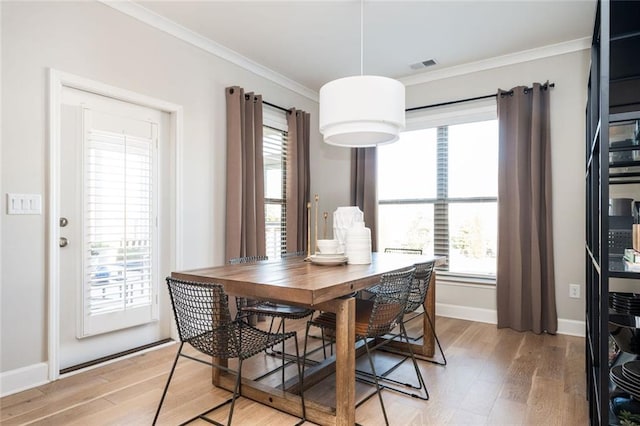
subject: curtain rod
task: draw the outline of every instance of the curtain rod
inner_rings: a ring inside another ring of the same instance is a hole
[[[274,108],[280,110],[284,112],[289,113],[291,112],[291,110],[271,103],[264,100],[263,99],[262,103]],[[249,99],[250,94],[246,93],[245,95],[245,99]],[[231,88],[231,93],[233,93],[233,88]],[[256,99],[254,95],[254,102],[255,100]]]
[[[263,100],[263,104],[265,104],[269,106],[287,113],[289,113],[292,111],[289,109],[287,109],[277,105],[271,103]]]
[[[497,93],[495,94],[485,95],[481,96],[463,99],[433,104],[415,107],[405,109],[405,112],[409,112],[419,110],[432,108],[467,102],[496,97]],[[555,87],[555,83],[546,83],[541,86],[544,90]],[[513,90],[502,93],[511,95],[513,94]],[[526,86],[525,91],[533,89]]]
[[[498,94],[489,94],[491,95],[486,95],[475,97],[451,101],[446,102],[415,107],[405,109],[405,112],[409,112],[419,110],[437,107],[446,106],[454,104],[468,102],[496,97]],[[269,106],[287,113],[291,113],[291,110],[263,100],[263,104],[265,104]],[[555,83],[548,83],[548,82],[541,86],[545,90],[555,87]],[[513,90],[503,93],[508,94],[513,94]],[[533,89],[528,87],[524,90],[526,91]]]

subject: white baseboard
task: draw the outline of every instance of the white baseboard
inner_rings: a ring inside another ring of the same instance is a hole
[[[59,379],[65,378],[101,367],[117,362],[141,355],[145,353],[161,349],[173,345],[177,345],[177,340],[172,341],[157,345],[141,350],[124,355],[116,358],[110,359],[101,363],[92,365],[81,369],[79,369],[60,375]]]
[[[571,320],[567,319],[558,319],[558,329],[557,333],[561,334],[581,337],[585,337],[586,330],[584,321]]]
[[[493,324],[497,324],[497,313],[495,310],[458,305],[436,303],[436,314],[440,316]],[[558,327],[557,334],[585,337],[585,322],[581,321],[565,319],[558,319]]]
[[[458,305],[436,303],[436,314],[439,316],[466,320],[493,324],[497,324],[497,314],[495,310]]]
[[[0,397],[2,397],[32,388],[49,382],[48,377],[48,363],[38,363],[32,365],[0,373]]]
[[[51,382],[48,377],[48,363],[39,363],[28,366],[0,373],[0,397],[6,396],[32,388]],[[62,375],[59,378],[67,377],[119,361],[176,344],[176,342],[172,341],[135,352],[94,365]]]

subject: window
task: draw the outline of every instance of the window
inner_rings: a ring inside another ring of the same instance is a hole
[[[264,113],[263,140],[264,176],[265,188],[265,218],[266,240],[266,255],[271,259],[279,258],[286,250],[286,176],[287,136],[288,136],[286,119],[280,111],[276,112],[265,108]]]
[[[413,125],[414,129],[402,133],[397,143],[378,147],[378,245],[382,251],[385,247],[398,247],[422,249],[425,254],[446,256],[449,264],[441,269],[457,275],[494,277],[496,272],[497,229],[498,128],[494,109],[490,120],[482,119],[483,115],[473,117],[475,121],[467,122],[459,116],[454,120],[442,119],[443,124]]]

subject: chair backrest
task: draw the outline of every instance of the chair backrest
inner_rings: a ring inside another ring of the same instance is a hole
[[[235,297],[237,313],[236,318],[246,318],[252,315],[251,314],[243,313],[242,310],[243,308],[248,307],[255,306],[259,301],[246,298],[247,297]],[[254,263],[260,261],[268,260],[268,256],[259,255],[254,256],[248,256],[229,259],[228,264],[237,264]]]
[[[415,264],[415,271],[405,309],[405,313],[413,312],[421,306],[423,305],[429,288],[430,279],[433,272],[435,261],[431,261]]]
[[[387,253],[394,253],[409,254],[413,254],[422,255],[422,249],[401,248],[385,248],[384,252]]]
[[[380,283],[377,286],[377,290],[372,298],[373,304],[369,319],[367,331],[367,336],[377,336],[385,334],[393,329],[399,322],[402,318],[409,294],[411,284],[415,271],[415,267],[401,271],[382,275]]]
[[[234,344],[233,339],[230,334],[232,321],[228,306],[228,299],[221,285],[213,283],[205,283],[186,281],[167,277],[166,279],[179,335],[181,341],[191,344],[194,348],[208,355],[224,357],[230,353]]]
[[[248,256],[229,259],[228,263],[231,264],[254,263],[259,261],[268,260],[268,256],[257,255],[255,256]]]
[[[304,251],[300,251],[284,253],[280,256],[283,258],[298,257],[302,256],[306,256],[306,251],[302,250]]]

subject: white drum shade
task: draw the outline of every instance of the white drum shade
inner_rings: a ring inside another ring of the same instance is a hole
[[[328,144],[347,147],[368,147],[397,141],[399,133],[405,126],[405,86],[397,80],[378,76],[353,76],[334,80],[321,87],[319,94],[319,129]]]

